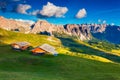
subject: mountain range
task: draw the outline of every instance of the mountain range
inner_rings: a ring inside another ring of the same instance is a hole
[[[120,26],[113,25],[101,24],[73,24],[59,25],[55,25],[48,22],[44,20],[38,20],[37,22],[30,24],[32,23],[22,21],[18,21],[13,19],[7,19],[1,16],[0,19],[0,28],[12,31],[16,31],[25,33],[42,34],[43,34],[51,36],[55,36],[56,34],[65,35],[73,36],[83,41],[84,40],[91,40],[93,37],[101,40],[105,40],[110,42],[120,44]]]

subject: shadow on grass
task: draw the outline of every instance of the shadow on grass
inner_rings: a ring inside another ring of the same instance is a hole
[[[120,57],[109,53],[106,53],[102,51],[95,49],[92,48],[84,45],[77,42],[72,39],[68,38],[64,38],[58,37],[61,41],[64,46],[69,48],[72,52],[81,53],[85,54],[94,55],[106,58],[112,61],[120,63]]]

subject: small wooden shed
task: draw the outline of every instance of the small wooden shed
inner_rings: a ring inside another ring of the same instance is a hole
[[[46,51],[38,47],[35,48],[30,51],[34,54],[42,54],[46,53]]]
[[[14,50],[25,50],[29,48],[30,47],[30,43],[26,42],[14,42],[16,43],[12,43],[11,46]]]
[[[44,44],[42,45],[37,47],[32,50],[31,50],[33,54],[50,54],[57,55],[58,54],[56,50],[55,52],[55,48],[52,46],[48,44]]]

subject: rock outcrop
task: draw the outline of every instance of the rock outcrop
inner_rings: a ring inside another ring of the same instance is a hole
[[[81,40],[90,40],[91,37],[89,28],[85,26],[81,25],[83,26],[75,24],[60,25],[55,25],[51,24],[46,21],[39,21],[35,23],[32,28],[31,33],[35,33],[33,34],[40,33],[46,33],[44,34],[48,33],[50,35],[54,35],[54,32],[57,33],[63,34],[61,33],[66,34],[70,36],[75,36]]]
[[[107,26],[106,24],[90,24],[89,26],[90,28],[90,30],[92,33],[96,33],[100,32],[101,33],[105,31]]]
[[[44,20],[40,21],[41,20],[37,21],[34,25],[31,26],[33,26],[31,30],[31,33],[35,33],[33,34],[40,33],[47,32],[51,34],[52,36],[52,32],[55,30],[55,26],[54,25],[47,22],[48,21],[42,21]]]
[[[75,36],[81,40],[90,40],[91,38],[91,36],[90,32],[89,27],[83,26],[85,25],[73,24],[68,24],[63,26],[65,27],[64,28],[67,33],[68,34],[72,36]]]
[[[23,22],[10,19],[7,19],[1,16],[0,19],[0,28],[4,28],[3,29],[15,31],[15,30],[20,31],[25,33],[29,33],[31,24],[25,23]]]

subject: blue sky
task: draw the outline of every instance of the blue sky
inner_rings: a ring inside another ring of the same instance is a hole
[[[49,22],[56,24],[71,24],[76,23],[74,24],[89,23],[102,23],[115,24],[120,25],[120,0],[0,0],[0,15],[5,17],[8,18],[19,19],[23,19],[37,21],[39,19],[43,19],[48,21]]]

